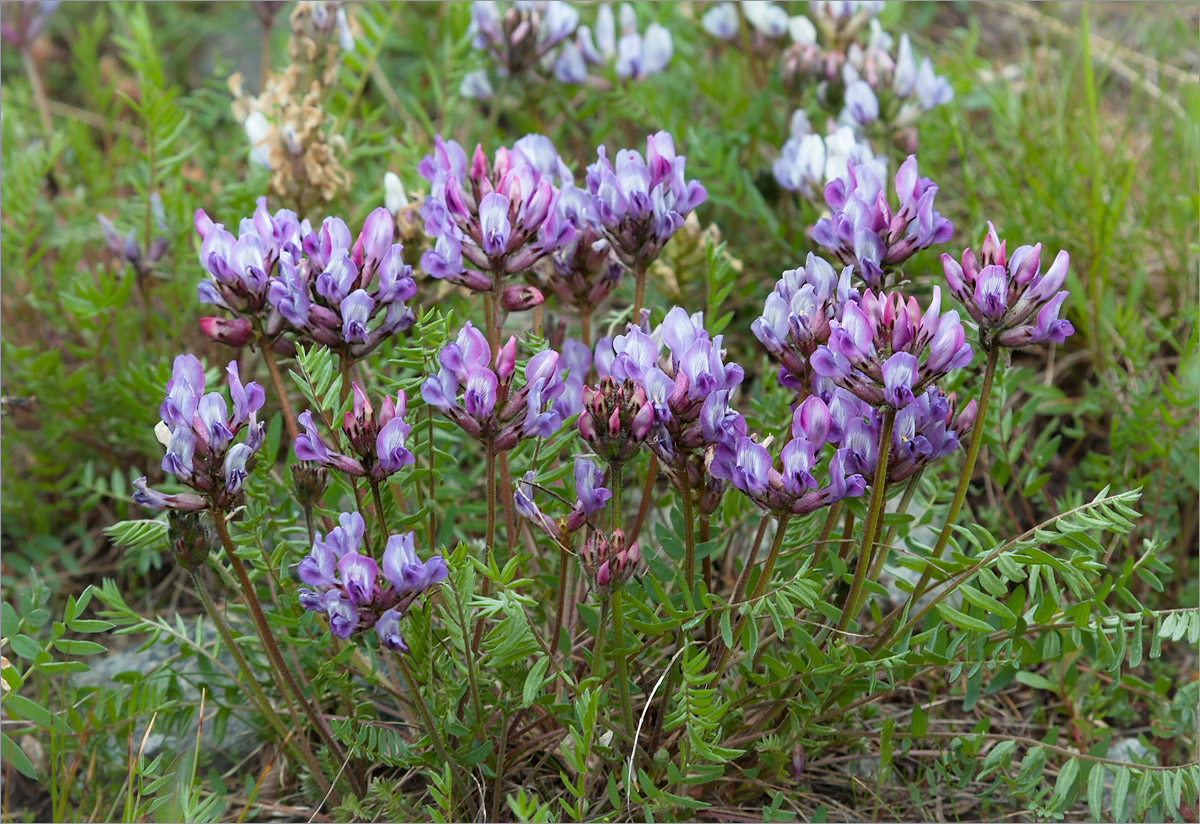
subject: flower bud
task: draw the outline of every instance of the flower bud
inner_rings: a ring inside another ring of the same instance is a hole
[[[643,389],[627,379],[619,384],[610,377],[602,378],[597,388],[584,387],[584,407],[578,423],[580,434],[598,456],[609,462],[624,462],[636,454],[640,442],[646,438],[654,419],[653,407],[649,402]]]
[[[291,465],[291,470],[294,480],[296,496],[301,505],[305,507],[313,506],[321,497],[326,487],[328,477],[327,470],[315,462],[307,461],[302,461]]]
[[[189,571],[195,571],[203,564],[212,548],[213,541],[209,531],[204,526],[199,512],[170,509],[168,513],[168,533],[169,543],[178,563]]]
[[[528,310],[544,302],[544,297],[538,289],[526,284],[511,284],[504,289],[501,299],[501,305],[505,311],[511,312]]]
[[[231,319],[216,317],[203,317],[199,322],[201,330],[206,336],[215,341],[234,347],[241,347],[247,345],[253,337],[253,331],[251,323],[248,318],[240,317]]]

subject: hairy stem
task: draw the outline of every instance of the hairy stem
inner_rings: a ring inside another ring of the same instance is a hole
[[[785,536],[788,523],[791,517],[790,513],[779,513],[777,517],[777,531],[760,575],[752,594],[748,600],[752,602],[761,597],[773,572],[773,568],[780,553]],[[724,672],[732,652],[732,647],[727,647],[724,651],[717,668],[719,678]],[[743,613],[732,633],[734,644],[738,642],[741,631],[746,621],[746,617]]]
[[[614,655],[616,666],[616,677],[618,682],[624,723],[630,740],[635,742],[635,729],[631,705],[624,638],[624,620],[622,602],[622,586],[618,585],[613,587],[611,595],[611,606],[613,627]]]
[[[485,464],[487,504],[487,519],[486,523],[484,564],[490,566],[495,541],[497,484],[496,473],[496,456],[494,445],[489,441],[485,446]],[[484,628],[484,621],[482,616],[477,620],[471,646],[472,654],[477,654],[479,649]],[[482,596],[486,597],[490,592],[490,578],[485,576],[482,585]]]
[[[218,609],[207,584],[197,572],[191,570],[191,577],[202,604],[216,628],[251,691],[251,698],[272,728],[281,742],[289,741],[289,735],[282,721],[262,689],[248,662],[235,642],[229,629]],[[323,792],[329,792],[330,786],[305,736],[293,736],[301,755],[321,787]]]
[[[877,542],[876,557],[868,573],[869,580],[874,581],[878,579],[895,537],[898,528],[898,524],[894,524],[889,529],[886,537],[881,542]],[[919,485],[922,473],[918,471],[908,481],[898,505],[897,512],[905,513]]]
[[[680,480],[679,484],[684,524],[684,547],[685,551],[684,566],[684,587],[685,601],[690,607],[694,602],[695,568],[695,535],[692,491],[685,474]]]
[[[259,345],[263,360],[268,370],[280,407],[290,439],[294,443],[299,435],[297,421],[286,390],[278,364],[271,346],[262,335],[260,326],[259,335]]]
[[[323,716],[315,710],[297,684],[283,658],[272,634],[253,587],[230,536],[223,511],[215,508],[212,513],[217,532],[241,588],[262,646],[271,662],[273,671],[283,681],[281,692],[289,691],[303,709],[325,745],[340,764],[346,761],[343,749],[334,739]],[[362,795],[365,791],[355,770],[349,770],[348,774],[357,794]],[[293,713],[293,723],[299,724]]]
[[[711,553],[702,559],[702,569],[701,573],[706,593],[713,590]],[[711,539],[711,515],[702,513],[700,517],[699,542],[704,545]],[[715,628],[715,623],[713,614],[710,610],[705,619],[705,640],[706,646],[710,647],[714,636]]]
[[[983,382],[977,406],[976,416],[965,460],[961,471],[958,484],[938,540],[928,559],[926,568],[915,587],[909,600],[909,604],[916,604],[927,588],[936,562],[940,561],[948,541],[955,522],[965,500],[981,444],[986,421],[986,414],[1000,352],[1000,346],[993,346],[988,353],[983,376]]]
[[[396,652],[395,656],[402,674],[406,681],[414,703],[418,710],[422,724],[436,751],[444,763],[451,765],[454,782],[460,796],[464,795],[465,785],[461,776],[456,762],[449,754],[437,730],[424,698],[421,694],[415,678],[403,654]],[[451,807],[457,807],[457,800]]]
[[[872,483],[872,493],[867,518],[863,530],[863,539],[853,581],[836,628],[839,633],[844,630],[859,608],[863,586],[870,566],[877,523],[881,517],[886,490],[887,467],[890,451],[892,433],[896,412],[894,408],[889,407],[884,411],[879,442],[877,462]]]
[[[380,538],[381,546],[386,546],[389,531],[387,525],[382,497],[380,490],[379,482],[372,479],[370,485],[372,490],[373,498],[380,529]]]
[[[632,310],[632,316],[631,321],[636,327],[640,322],[640,315],[644,300],[647,275],[647,266],[644,264],[635,271],[635,295]]]
[[[568,585],[569,555],[566,547],[560,545],[559,556],[559,572],[554,625],[552,636],[553,651],[559,651],[561,642],[560,637],[562,629],[566,590]]]

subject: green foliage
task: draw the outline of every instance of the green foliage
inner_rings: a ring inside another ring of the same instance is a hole
[[[568,510],[572,458],[585,452],[574,427],[505,452],[497,505],[489,512],[484,448],[423,402],[419,387],[465,319],[482,326],[482,300],[418,273],[415,326],[353,366],[318,344],[278,357],[296,413],[307,409],[332,448],[345,449],[350,380],[377,402],[404,390],[414,464],[383,484],[379,514],[367,484],[334,473],[308,514],[297,504],[291,448],[261,353],[204,339],[196,319],[223,310],[197,304],[196,208],[231,228],[268,192],[269,174],[248,164],[245,130],[232,114],[226,78],[237,69],[255,86],[260,28],[245,4],[63,4],[51,20],[41,72],[53,128],[44,134],[37,96],[17,49],[5,49],[0,113],[4,548],[0,636],[6,813],[14,819],[208,821],[251,819],[605,821],[750,817],[766,821],[860,819],[1187,820],[1197,808],[1200,684],[1186,677],[1200,645],[1196,544],[1200,474],[1200,312],[1195,278],[1200,197],[1183,185],[1200,171],[1200,111],[1185,56],[1196,40],[1196,19],[1153,4],[1131,11],[890,4],[881,20],[951,80],[957,100],[920,118],[920,170],[939,184],[937,208],[956,223],[954,240],[907,263],[903,288],[924,300],[941,278],[937,254],[976,248],[989,219],[1009,242],[1072,254],[1067,313],[1078,331],[1065,345],[1016,351],[996,376],[979,462],[945,554],[929,556],[962,468],[956,457],[931,466],[884,517],[884,576],[865,582],[865,608],[834,632],[855,572],[867,501],[792,519],[762,596],[751,599],[775,525],[741,495],[726,494],[694,543],[712,581],[682,581],[688,535],[679,490],[641,455],[623,467],[625,531],[637,521],[644,565],[624,589],[624,629],[636,740],[622,724],[610,609],[581,575],[578,543],[563,548],[510,513],[512,481],[530,472],[557,515]],[[321,116],[341,142],[352,187],[300,217],[342,216],[353,229],[383,200],[383,172],[398,173],[414,200],[427,185],[415,170],[438,134],[488,151],[530,132],[550,135],[580,184],[597,146],[640,148],[645,134],[666,128],[709,196],[691,223],[652,269],[647,305],[656,324],[674,301],[697,312],[747,374],[737,402],[753,433],[784,433],[793,396],[748,330],[779,273],[804,262],[818,208],[779,189],[769,171],[796,107],[819,111],[817,88],[785,85],[775,56],[715,43],[697,23],[708,5],[634,3],[640,21],[669,27],[676,52],[668,72],[634,83],[601,69],[585,87],[513,78],[482,104],[458,93],[464,75],[488,63],[471,45],[469,4],[352,3],[355,47],[343,53]],[[197,353],[213,386],[230,359],[267,389],[267,439],[229,526],[232,547],[215,546],[193,580],[168,551],[168,524],[132,504],[135,478],[172,493],[152,427],[174,356]],[[334,642],[323,617],[299,608],[297,567],[312,539],[354,508],[363,512],[374,557],[388,534],[413,530],[419,555],[446,557],[450,577],[407,611],[403,629],[412,684],[373,632]],[[255,633],[256,613],[241,597],[240,565],[304,695],[327,721],[329,741],[293,701]],[[579,331],[574,314],[550,299],[534,323],[514,313],[519,363]],[[161,237],[165,254],[145,270],[106,248],[98,213],[146,250]],[[633,288],[625,286],[594,315],[594,338],[623,331]],[[286,67],[287,8],[266,35],[273,68]],[[978,363],[948,381],[961,403],[980,394]],[[225,758],[237,727],[252,741],[247,755]],[[427,240],[406,235],[404,259],[416,265]],[[216,627],[219,619],[247,664],[244,672]],[[893,171],[908,149],[882,141]],[[150,663],[110,672],[122,653]],[[929,590],[912,600],[913,582],[929,570]],[[201,583],[215,594],[212,613],[197,598]],[[581,20],[593,26],[597,8],[580,3]],[[497,538],[483,561],[489,515]]]

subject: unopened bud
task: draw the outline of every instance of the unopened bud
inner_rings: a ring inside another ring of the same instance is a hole
[[[194,571],[203,564],[212,548],[212,538],[202,521],[198,512],[169,509],[168,514],[168,534],[169,544],[178,563],[189,571]]]
[[[206,317],[199,320],[202,332],[212,340],[234,347],[239,347],[247,345],[253,337],[253,329],[249,320],[241,317],[231,319],[215,317]]]
[[[534,287],[526,284],[512,284],[505,288],[501,300],[501,305],[507,312],[525,311],[543,303],[545,298],[540,291]]]
[[[311,461],[305,461],[292,464],[291,469],[295,485],[296,497],[303,507],[313,506],[321,497],[326,487],[328,476],[325,468]]]

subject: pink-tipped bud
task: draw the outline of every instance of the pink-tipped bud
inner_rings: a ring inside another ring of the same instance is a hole
[[[611,582],[611,577],[609,567],[609,561],[605,560],[598,568],[596,574],[596,582],[599,587],[607,587]]]
[[[194,215],[194,227],[202,242],[215,224],[206,213],[204,209],[197,209]]]
[[[497,375],[500,381],[505,381],[509,379],[515,371],[516,357],[516,341],[515,336],[512,336],[497,353],[495,361]]]
[[[203,333],[212,340],[234,347],[241,347],[247,345],[253,337],[253,331],[250,321],[245,318],[230,319],[214,317],[200,318],[199,324]]]
[[[477,184],[482,180],[488,177],[488,162],[486,156],[483,151],[481,144],[477,144],[473,155],[469,174],[472,182]]]
[[[616,437],[620,432],[620,411],[618,408],[614,408],[608,420],[608,433],[610,437]]]
[[[544,302],[544,296],[539,290],[532,286],[525,284],[513,284],[506,287],[502,293],[501,304],[505,311],[512,312],[528,310]]]

